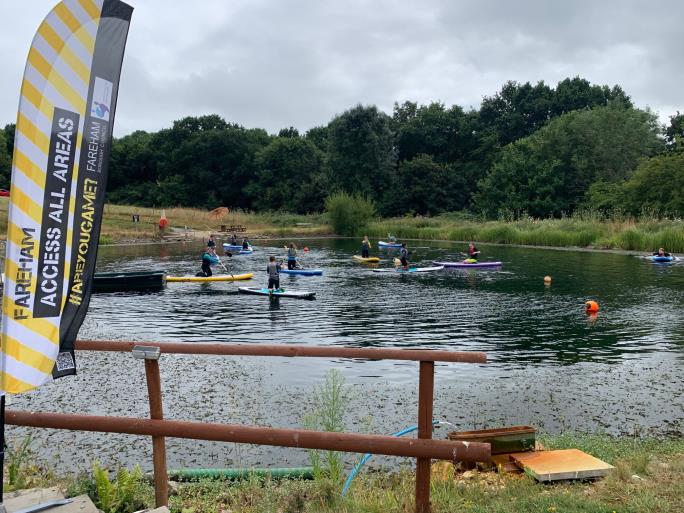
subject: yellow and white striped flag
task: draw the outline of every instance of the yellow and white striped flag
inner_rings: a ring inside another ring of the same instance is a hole
[[[0,361],[0,393],[17,393],[36,388],[50,378],[75,373],[73,344],[88,307],[91,283],[96,258],[119,79],[132,8],[119,0],[63,0],[44,18],[32,42],[22,83],[14,146],[2,309],[2,331]]]

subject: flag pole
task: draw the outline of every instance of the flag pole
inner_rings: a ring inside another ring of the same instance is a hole
[[[5,507],[3,498],[4,494],[4,465],[5,443],[5,393],[0,396],[0,513],[5,513]]]

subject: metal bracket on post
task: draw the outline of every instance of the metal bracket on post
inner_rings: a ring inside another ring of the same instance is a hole
[[[133,346],[132,353],[135,359],[144,359],[150,408],[150,417],[154,420],[163,420],[163,410],[160,375],[158,362],[161,352],[160,348],[155,346]],[[164,436],[153,436],[153,462],[155,489],[155,499],[156,507],[168,506],[168,480],[165,441]]]

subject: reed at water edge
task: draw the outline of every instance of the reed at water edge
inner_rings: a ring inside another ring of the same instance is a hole
[[[633,218],[625,219],[603,219],[579,214],[559,219],[542,219],[526,218],[515,220],[484,221],[466,218],[452,214],[444,214],[433,218],[417,217],[396,218],[372,221],[366,228],[363,234],[382,239],[391,233],[401,239],[422,239],[482,242],[557,247],[575,247],[605,249],[619,249],[650,252],[662,247],[671,252],[684,253],[684,219]]]

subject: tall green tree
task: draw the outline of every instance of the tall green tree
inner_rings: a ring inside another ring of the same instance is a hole
[[[0,188],[9,189],[11,177],[11,154],[8,150],[4,131],[0,129]]]
[[[475,197],[477,208],[490,216],[495,216],[501,210],[525,212],[536,217],[556,216],[573,211],[582,201],[591,184],[597,181],[618,182],[627,178],[635,168],[639,160],[662,151],[663,143],[659,136],[659,128],[655,116],[648,112],[611,105],[586,111],[574,111],[557,118],[537,132],[506,147],[485,179],[479,183],[479,190]]]
[[[421,154],[410,160],[401,162],[398,171],[390,197],[386,202],[389,214],[400,215],[408,213],[426,215],[433,215],[448,211],[461,210],[467,207],[469,198],[464,170],[456,164],[447,164],[435,162],[431,155]]]
[[[376,199],[380,205],[381,212],[385,195],[391,187],[397,160],[393,136],[390,126],[390,118],[375,107],[358,105],[333,119],[328,126],[328,144],[329,180],[331,190],[338,189],[352,194],[356,193]]]
[[[493,97],[484,97],[480,110],[480,118],[484,124],[493,128],[497,134],[499,143],[503,146],[518,139],[529,135],[543,126],[550,118],[550,113],[554,98],[553,90],[542,81],[533,86],[528,82],[521,84],[514,81],[508,81]]]
[[[308,141],[312,142],[319,150],[326,154],[328,150],[328,126],[318,126],[310,129],[306,132],[305,137]]]
[[[269,143],[270,139],[267,133],[260,129],[246,129],[235,126],[199,131],[182,141],[170,155],[167,163],[159,172],[158,181],[160,192],[157,205],[171,205],[196,206],[206,208],[214,208],[218,206],[228,206],[240,208],[251,208],[251,201],[246,192],[247,185],[257,177],[256,154]]]
[[[248,186],[248,191],[252,198],[254,208],[258,210],[279,210],[293,212],[300,214],[321,211],[327,194],[324,182],[323,169],[324,155],[310,140],[288,137],[277,137],[257,153],[255,162],[257,170],[255,180]]]
[[[678,111],[676,114],[671,116],[669,125],[665,128],[665,136],[668,148],[671,151],[680,152],[684,151],[684,115]]]
[[[634,215],[638,215],[644,210],[681,218],[684,217],[684,151],[671,154],[661,155],[641,161],[634,173],[624,184],[624,202],[628,211]]]
[[[587,80],[579,77],[567,78],[558,83],[555,90],[551,108],[551,116],[554,117],[576,110],[590,109],[594,107],[608,105],[609,103],[618,104],[626,108],[633,107],[631,100],[628,95],[624,92],[620,86],[616,85],[611,88],[606,85],[601,86],[592,84]]]

